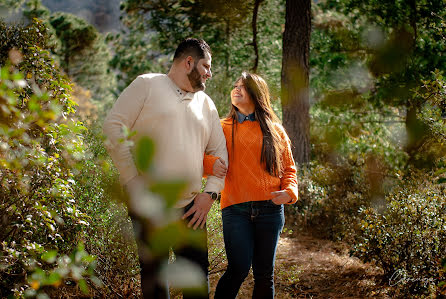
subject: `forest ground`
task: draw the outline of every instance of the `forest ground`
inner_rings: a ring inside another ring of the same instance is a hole
[[[301,231],[292,231],[286,228],[281,236],[277,251],[275,271],[276,299],[298,298],[391,298],[388,294],[391,289],[390,285],[382,277],[382,271],[373,265],[361,262],[358,258],[350,257],[348,245],[338,242],[334,242],[318,237],[317,232]],[[240,289],[237,299],[251,298],[253,287],[252,270]],[[216,284],[226,268],[226,261],[224,261],[210,274],[211,299],[215,290]]]

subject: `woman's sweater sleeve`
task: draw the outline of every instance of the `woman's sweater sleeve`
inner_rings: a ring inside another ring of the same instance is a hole
[[[218,160],[220,158],[212,155],[210,155],[204,154],[203,163],[203,176],[213,175],[213,167],[217,159]]]
[[[283,172],[281,178],[281,190],[285,190],[291,198],[291,201],[287,204],[293,204],[297,202],[298,198],[298,193],[297,170],[296,165],[293,156],[291,146],[291,140],[290,140],[282,126],[278,125],[278,131],[282,138],[283,145],[284,145],[282,153]]]

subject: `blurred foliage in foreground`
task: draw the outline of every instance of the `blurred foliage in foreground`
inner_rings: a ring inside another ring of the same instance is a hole
[[[180,250],[184,247],[194,247],[199,248],[205,246],[206,236],[202,229],[194,230],[187,227],[187,222],[181,219],[182,209],[174,207],[186,186],[184,181],[178,180],[161,180],[153,175],[152,161],[157,147],[149,137],[143,137],[135,142],[129,138],[134,135],[127,130],[128,134],[123,142],[128,142],[134,149],[134,160],[139,172],[139,185],[133,184],[128,196],[119,196],[125,200],[132,220],[138,247],[139,260],[142,266],[141,273],[141,286],[145,298],[157,298],[156,284],[164,288],[168,280],[170,287],[181,290],[189,294],[206,293],[207,291],[205,278],[199,266],[179,256],[168,262],[172,252]]]

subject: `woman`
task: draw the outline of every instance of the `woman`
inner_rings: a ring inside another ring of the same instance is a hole
[[[252,265],[255,283],[252,298],[274,298],[274,260],[279,236],[284,224],[284,211],[283,204],[293,204],[298,200],[296,170],[291,150],[289,138],[272,109],[268,86],[260,76],[244,72],[236,82],[231,93],[232,108],[228,116],[221,121],[226,140],[229,160],[229,168],[226,175],[225,186],[221,196],[221,203],[224,239],[228,265],[227,270],[218,282],[214,298],[235,298]],[[216,157],[205,156],[204,167],[215,173],[225,173],[225,169]]]

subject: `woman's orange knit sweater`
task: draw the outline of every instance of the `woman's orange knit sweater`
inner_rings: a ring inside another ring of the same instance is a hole
[[[292,154],[291,147],[291,143],[284,129],[280,124],[276,124],[275,128],[281,136],[284,147],[282,154],[283,172],[280,177],[276,177],[272,176],[266,171],[265,164],[260,162],[263,137],[260,126],[259,121],[245,121],[241,124],[236,121],[234,129],[234,144],[232,141],[232,128],[233,124],[231,119],[225,119],[221,121],[227,145],[229,165],[225,181],[225,186],[221,196],[221,210],[228,206],[244,202],[268,200],[272,198],[271,193],[275,191],[284,190],[290,195],[291,199],[290,204],[295,203],[298,198],[298,187],[296,173],[296,168]],[[205,174],[211,174],[216,157],[205,155],[204,160],[204,170]]]

